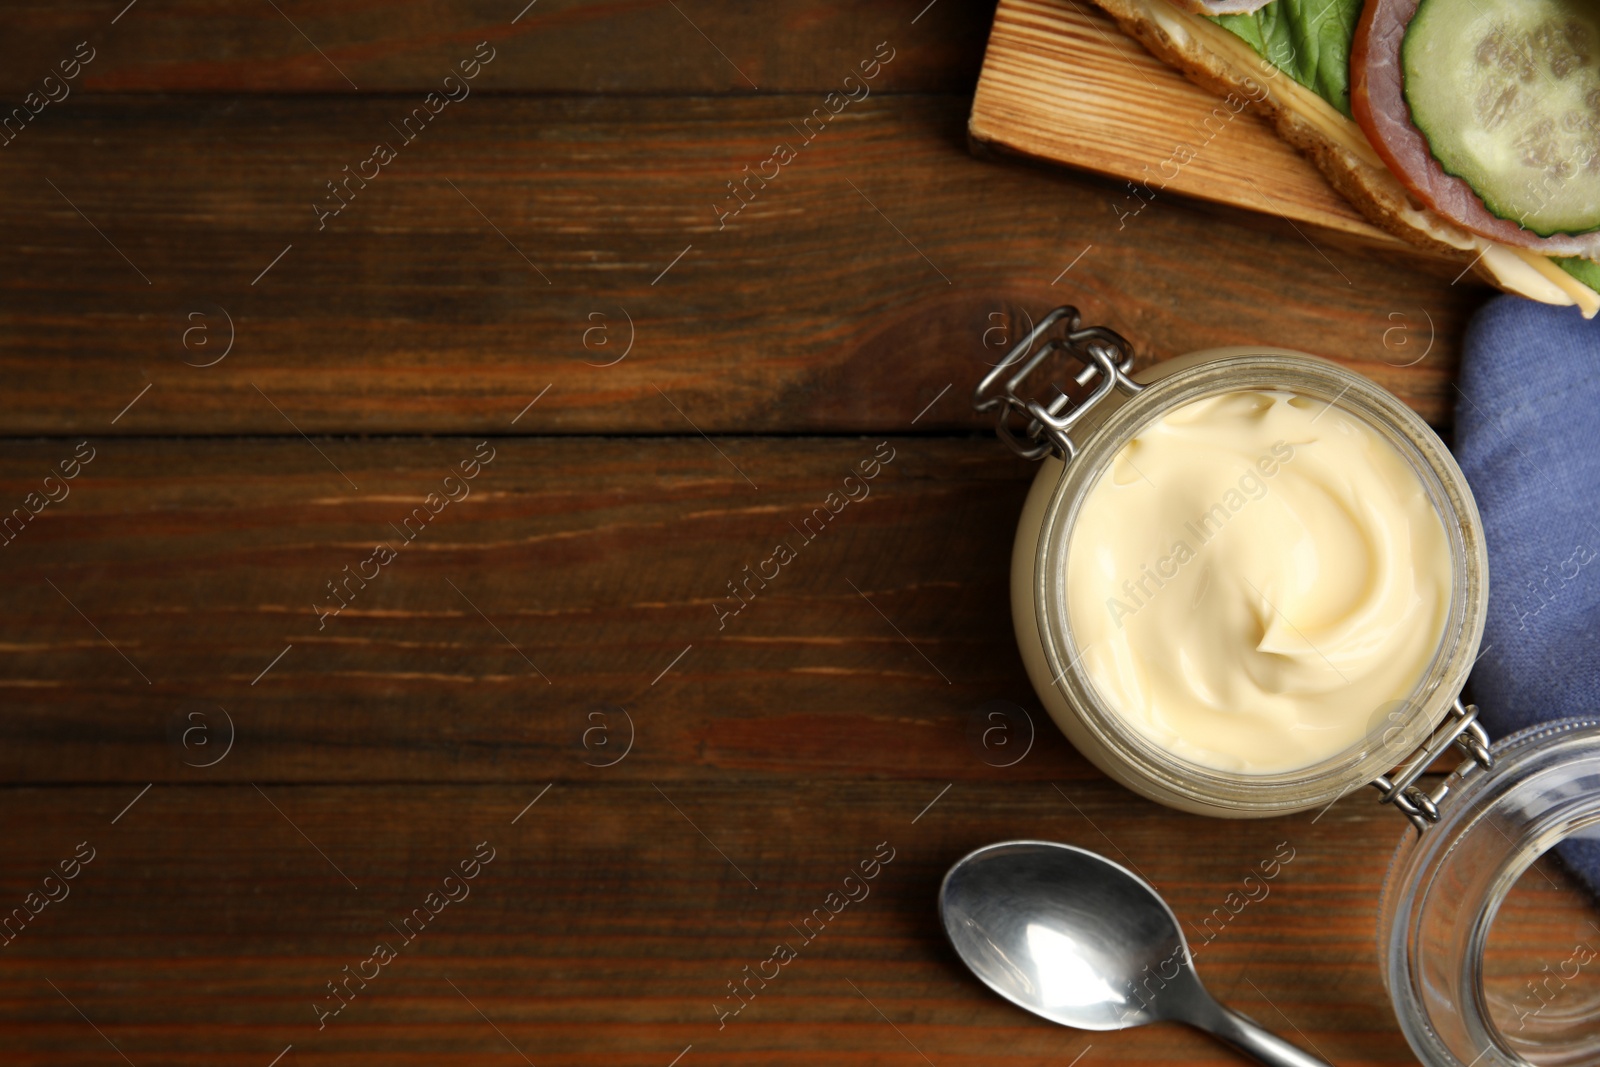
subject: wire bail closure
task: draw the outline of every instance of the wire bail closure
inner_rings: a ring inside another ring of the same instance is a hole
[[[1128,377],[1133,365],[1130,343],[1114,331],[1104,326],[1083,327],[1077,308],[1062,305],[1049,312],[982,380],[973,393],[973,407],[980,412],[997,411],[996,435],[1018,455],[1031,460],[1041,460],[1052,453],[1066,461],[1078,450],[1069,433],[1072,426],[1115,389],[1131,395],[1145,388]],[[1057,394],[1046,404],[1018,393],[1025,380],[1050,357],[1061,351],[1085,365],[1072,379],[1081,387],[1100,380],[1089,395],[1075,404],[1063,389],[1051,383]],[[1034,344],[1059,323],[1064,323],[1061,333],[1033,352]],[[1026,417],[1021,434],[1010,425],[1013,412]],[[1014,366],[1016,371],[1002,383],[1001,379]]]
[[[1478,709],[1476,705],[1464,705],[1459,696],[1455,700],[1450,719],[1440,726],[1430,739],[1394,777],[1380,776],[1371,783],[1381,794],[1380,803],[1391,803],[1409,818],[1420,834],[1440,819],[1439,805],[1450,791],[1448,781],[1442,783],[1431,793],[1427,793],[1414,783],[1436,759],[1454,745],[1470,757],[1457,768],[1458,775],[1474,764],[1486,770],[1493,769],[1494,759],[1489,750],[1490,739],[1481,724],[1477,722]]]

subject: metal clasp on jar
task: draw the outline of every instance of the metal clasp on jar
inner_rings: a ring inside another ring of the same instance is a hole
[[[1439,805],[1450,791],[1448,781],[1442,783],[1430,794],[1414,784],[1433,762],[1454,744],[1470,757],[1459,766],[1458,773],[1475,764],[1486,770],[1492,769],[1494,762],[1487,733],[1477,721],[1478,707],[1464,704],[1457,696],[1448,721],[1444,722],[1429,740],[1394,777],[1380,776],[1371,783],[1382,795],[1379,803],[1392,803],[1407,816],[1421,834],[1440,819]]]
[[[1019,455],[1037,461],[1052,453],[1066,461],[1078,450],[1068,431],[1115,388],[1131,395],[1144,388],[1127,376],[1132,368],[1131,346],[1122,336],[1104,326],[1083,327],[1077,309],[1064,305],[1048,313],[981,381],[973,394],[973,407],[980,412],[997,411],[997,436]],[[1024,382],[1045,360],[1060,351],[1078,360],[1085,365],[1073,378],[1080,387],[1100,379],[1091,393],[1075,404],[1060,386],[1047,405],[1018,393]],[[1034,352],[1033,347],[1049,330],[1064,322],[1062,331]],[[1013,411],[1027,418],[1020,437],[1010,424],[1010,417]],[[1015,372],[1001,384],[1004,374],[1015,366]]]

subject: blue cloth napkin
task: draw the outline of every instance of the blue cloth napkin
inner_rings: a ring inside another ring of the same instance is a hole
[[[1541,722],[1568,717],[1600,717],[1600,319],[1586,322],[1575,308],[1549,306],[1510,296],[1499,296],[1475,315],[1466,333],[1456,399],[1455,455],[1474,493],[1486,530],[1491,592],[1481,657],[1470,679],[1470,691],[1491,737],[1499,738]],[[1600,895],[1600,839],[1570,840],[1558,849],[1563,861]]]

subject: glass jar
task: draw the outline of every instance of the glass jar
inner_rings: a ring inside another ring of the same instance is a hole
[[[1379,778],[1450,718],[1457,736],[1474,725],[1464,707],[1452,719],[1456,698],[1476,657],[1486,614],[1487,566],[1482,526],[1465,478],[1439,438],[1413,411],[1375,383],[1324,359],[1274,348],[1223,348],[1190,353],[1128,377],[1125,341],[1104,328],[1081,328],[1072,309],[1052,311],[979,386],[979,410],[1001,409],[1000,435],[1023,455],[1044,460],[1022,511],[1012,557],[1012,611],[1022,659],[1043,705],[1076,748],[1109,776],[1151,799],[1186,811],[1221,817],[1264,817],[1317,808]],[[1451,551],[1452,586],[1444,639],[1414,690],[1398,702],[1369,710],[1367,735],[1349,749],[1308,768],[1277,774],[1230,773],[1182,760],[1149,740],[1104,701],[1081,665],[1066,605],[1066,558],[1079,508],[1125,443],[1146,427],[1187,403],[1218,394],[1253,389],[1283,390],[1323,401],[1374,429],[1410,463],[1440,517]],[[1060,393],[1053,409],[1018,397],[1015,391],[1044,361],[1057,353],[1074,356],[1085,364],[1079,382],[1094,389],[1074,406]],[[1030,420],[1026,440],[1013,433],[1007,416],[1018,409]],[[1065,318],[1065,335],[1032,352],[1036,340]],[[1017,367],[1001,395],[992,392],[1005,371]]]
[[[984,379],[973,396],[977,410],[998,413],[998,436],[1021,456],[1043,461],[1019,520],[1012,561],[1012,614],[1022,658],[1041,703],[1079,751],[1112,778],[1148,798],[1193,813],[1231,818],[1266,817],[1324,807],[1368,783],[1412,821],[1385,883],[1379,943],[1386,982],[1401,1026],[1418,1057],[1430,1067],[1480,1067],[1529,1063],[1526,1045],[1496,1026],[1483,964],[1490,930],[1512,886],[1537,858],[1571,833],[1600,833],[1600,721],[1551,724],[1493,746],[1459,694],[1477,658],[1487,609],[1487,562],[1482,524],[1463,474],[1437,435],[1409,408],[1373,381],[1323,359],[1277,348],[1235,347],[1193,352],[1132,374],[1128,344],[1109,328],[1083,326],[1074,308],[1051,311]],[[1350,748],[1309,768],[1278,774],[1237,774],[1183,760],[1151,741],[1104,700],[1079,660],[1065,594],[1066,558],[1079,509],[1125,443],[1182,405],[1224,392],[1282,390],[1321,400],[1377,432],[1409,463],[1440,519],[1449,545],[1452,582],[1447,620],[1439,646],[1410,695],[1369,715],[1365,736]],[[1593,1064],[1600,1055],[1600,1021],[1590,1018],[1568,1035],[1555,1034],[1539,1064]],[[1026,381],[1056,356],[1082,365],[1045,403],[1021,394]],[[1460,769],[1429,793],[1417,784],[1426,769],[1453,747],[1466,757]]]
[[[1493,746],[1496,767],[1491,773],[1471,762],[1446,780],[1453,797],[1426,833],[1405,835],[1391,864],[1380,905],[1378,943],[1382,973],[1402,1029],[1420,1060],[1431,1067],[1523,1067],[1531,1062],[1547,1067],[1600,1063],[1600,997],[1596,997],[1596,949],[1600,947],[1600,927],[1588,919],[1594,908],[1539,907],[1541,923],[1566,927],[1566,941],[1534,970],[1492,989],[1486,962],[1491,934],[1513,889],[1541,856],[1561,842],[1580,835],[1600,839],[1600,720],[1566,720],[1525,730]],[[1560,923],[1561,912],[1578,912]]]

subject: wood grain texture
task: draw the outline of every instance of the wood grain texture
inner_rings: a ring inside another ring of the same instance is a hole
[[[457,467],[481,452],[478,439],[363,441],[101,439],[64,498],[25,524],[7,509],[0,544],[7,579],[0,601],[0,776],[14,783],[249,781],[496,781],[578,777],[626,755],[608,777],[669,779],[709,766],[729,780],[779,773],[956,779],[1095,778],[1040,711],[1017,654],[1006,593],[1014,525],[1034,470],[991,440],[889,436],[855,439],[491,439],[493,460],[467,481]],[[0,494],[16,509],[72,448],[13,441],[0,448]],[[394,550],[390,563],[367,563],[379,543]],[[998,700],[1010,706],[995,732],[988,714]],[[1026,750],[1027,766],[1001,768]],[[776,566],[779,543],[795,558]]]
[[[29,0],[7,5],[6,33],[0,41],[0,91],[17,102],[83,40],[96,52],[76,81],[81,92],[222,93],[325,93],[334,99],[362,93],[434,90],[479,41],[489,41],[499,54],[476,84],[489,92],[602,93],[735,93],[833,90],[883,39],[908,47],[905,61],[886,68],[883,89],[971,91],[993,5],[941,3],[912,23],[927,0],[862,5],[834,0],[785,0],[753,6],[725,0],[651,0],[472,0],[468,2],[335,0],[325,3],[292,0],[240,5],[191,0],[161,3],[139,0],[113,23],[129,0],[65,3]]]
[[[30,827],[11,849],[0,892],[17,899],[81,840],[98,850],[64,901],[49,906],[0,956],[0,1018],[13,1064],[120,1063],[75,1007],[139,1067],[267,1062],[292,1043],[284,1064],[510,1064],[663,1067],[692,1044],[681,1065],[914,1064],[1044,1067],[1086,1052],[1081,1064],[1237,1063],[1229,1051],[1176,1025],[1112,1034],[1078,1034],[1032,1018],[984,991],[949,953],[932,908],[940,876],[964,851],[1003,837],[1034,836],[1083,845],[1139,867],[1168,898],[1196,944],[1197,965],[1218,996],[1342,1063],[1408,1063],[1378,976],[1372,940],[1377,888],[1403,820],[1355,797],[1323,816],[1227,825],[1161,810],[1100,778],[1057,788],[1047,781],[958,782],[919,818],[944,783],[775,777],[753,784],[620,781],[557,784],[512,823],[547,780],[488,785],[157,785],[112,826],[136,787],[8,791],[0,800],[7,825]],[[481,840],[496,850],[461,901],[449,905],[405,946],[394,929]],[[846,907],[806,944],[794,928],[883,843],[895,851],[862,900]],[[379,940],[399,948],[398,956],[320,1032],[313,1003],[336,1004],[324,985],[370,956]],[[715,1006],[782,941],[799,954],[720,1031]],[[1260,898],[1205,934],[1200,924],[1285,844],[1294,855]]]
[[[1341,1064],[1411,1063],[1376,970],[1376,894],[1404,820],[1357,795],[1320,815],[1235,824],[1170,813],[1112,784],[1072,750],[1035,704],[1011,636],[1005,577],[1016,515],[1033,471],[976,428],[968,390],[1042,311],[1067,301],[1134,340],[1141,363],[1210,345],[1268,343],[1326,354],[1373,375],[1438,424],[1448,421],[1460,330],[1482,295],[1441,264],[1236,208],[1165,197],[1119,228],[1120,186],[1093,175],[970,158],[966,124],[986,5],[658,2],[228,4],[94,2],[11,5],[0,47],[0,83],[15,103],[80,39],[100,50],[73,91],[0,149],[0,767],[1,919],[84,841],[98,851],[60,899],[0,944],[0,1050],[15,1065],[514,1065],[601,1067],[867,1065],[1234,1064],[1232,1053],[1176,1026],[1093,1036],[1048,1027],[986,994],[949,954],[932,909],[940,875],[964,851],[1010,836],[1068,840],[1138,867],[1167,897],[1200,947],[1199,969],[1220,997]],[[474,43],[498,48],[470,98],[449,105],[320,231],[311,205],[374,149]],[[897,50],[870,97],[845,109],[722,229],[728,182],[759,166],[881,40]],[[325,1028],[314,1009],[480,843],[497,858]],[[719,1028],[715,1007],[883,841],[896,857],[740,1014]],[[1535,969],[1551,895],[1519,897],[1501,967]],[[799,550],[731,619],[728,591],[782,541]],[[870,490],[816,528],[819,509],[881,448],[894,449]],[[1227,902],[1286,843],[1295,853],[1264,897],[1233,914]],[[46,473],[93,448],[65,498],[41,505]],[[467,484],[444,481],[486,441],[494,456]],[[356,580],[380,540],[396,547],[375,578]],[[1003,747],[986,712],[1008,705]]]
[[[493,439],[494,459],[322,630],[310,605],[321,582],[368,553],[477,441],[102,440],[70,492],[8,542],[0,669],[6,690],[3,815],[16,831],[0,892],[18,900],[82,839],[100,850],[67,899],[49,907],[0,957],[0,1024],[21,1063],[91,1063],[108,1053],[74,1005],[139,1065],[266,1060],[290,1043],[298,1063],[494,1063],[520,1050],[542,1064],[664,1064],[686,1045],[704,1064],[912,1062],[906,1038],[939,1064],[1046,1064],[1091,1044],[1120,1063],[1230,1063],[1227,1052],[1173,1026],[1093,1040],[1038,1024],[981,992],[948,954],[930,908],[941,871],[964,851],[1002,836],[1036,836],[1082,844],[1139,867],[1189,923],[1205,976],[1223,997],[1345,1062],[1406,1062],[1378,977],[1371,940],[1378,885],[1404,821],[1361,794],[1324,814],[1237,825],[1170,813],[1113,786],[1067,746],[1035,704],[1017,658],[1002,590],[1014,518],[1032,469],[988,441],[891,436],[883,439]],[[481,839],[504,857],[341,1017],[319,1032],[312,1004]],[[830,927],[736,1020],[719,1030],[713,1004],[881,840],[899,851],[870,898]],[[801,550],[721,631],[709,605],[724,582],[782,537]],[[788,532],[886,440],[894,458],[809,544]],[[0,490],[23,495],[65,447],[56,441],[7,444]],[[1296,854],[1265,900],[1201,926],[1283,842]],[[1024,707],[1010,744],[1038,731],[1020,759],[979,739],[995,699]]]
[[[1032,707],[1051,776],[1090,773],[1039,715],[1014,647],[1005,592],[1014,522],[1033,471],[991,439],[694,439],[494,439],[495,459],[426,525],[405,521],[476,446],[478,439],[181,441],[101,440],[64,502],[51,505],[2,548],[8,580],[0,614],[0,771],[9,781],[189,781],[223,744],[225,708],[241,741],[207,780],[500,780],[579,775],[624,749],[630,713],[640,744],[609,776],[673,779],[707,766],[730,778],[773,773],[992,777],[967,734],[984,702],[1002,698]],[[0,490],[18,503],[67,448],[57,443],[7,445]],[[889,454],[860,499],[831,514],[853,471]],[[749,579],[783,542],[796,554],[767,585]],[[361,565],[379,541],[396,550],[392,563]],[[182,743],[191,710],[212,730]]]
[[[1305,236],[1281,220],[1168,198],[1119,228],[1112,190],[1097,179],[971,159],[961,131],[968,102],[956,97],[874,96],[842,112],[735,219],[719,224],[716,205],[734,203],[725,184],[769,156],[819,104],[815,97],[531,100],[482,96],[452,105],[320,231],[312,207],[329,181],[366,158],[413,101],[388,98],[231,100],[86,99],[40,122],[0,155],[0,276],[3,280],[0,429],[10,433],[470,433],[506,421],[549,386],[519,431],[600,432],[865,432],[902,425],[948,384],[960,395],[1002,354],[1019,323],[1065,301],[1130,337],[1144,361],[1222,344],[1271,343],[1329,356],[1368,372],[1438,423],[1449,417],[1456,337],[1483,290],[1452,282],[1459,267]],[[963,404],[943,404],[917,428],[946,431],[979,425]],[[213,367],[228,326],[237,342]]]
[[[1384,246],[1404,247],[1404,243],[1371,223],[1327,183],[1319,171],[1247,107],[1235,115],[1216,97],[1149,53],[1119,29],[1115,21],[1086,0],[1001,0],[974,99],[969,129],[977,142],[1139,183],[1160,190],[1229,204],[1356,236]],[[1130,190],[1123,210],[1137,212],[1144,193]]]

